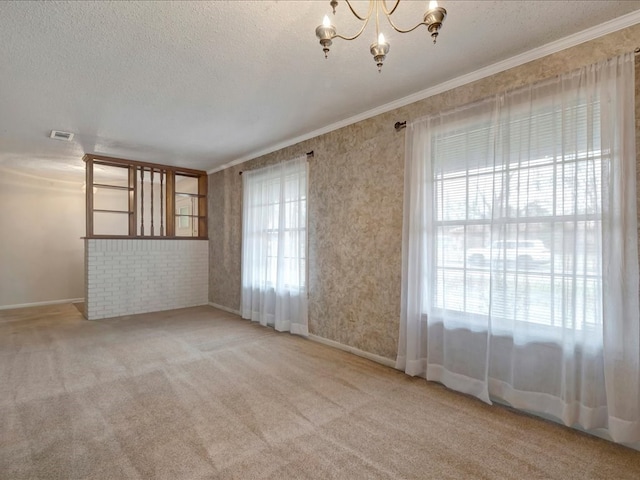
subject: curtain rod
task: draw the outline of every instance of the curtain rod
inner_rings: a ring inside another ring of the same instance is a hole
[[[399,121],[394,124],[395,131],[399,131],[403,129],[406,128],[406,121],[400,122]],[[634,49],[635,56],[640,55],[640,47],[638,47]]]

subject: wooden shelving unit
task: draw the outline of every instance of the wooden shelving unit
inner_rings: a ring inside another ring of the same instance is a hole
[[[194,170],[96,155],[88,154],[82,157],[86,164],[86,238],[136,238],[159,239],[175,238],[186,239],[190,238],[207,239],[207,175],[205,171]],[[95,213],[128,215],[128,234],[95,234]],[[105,189],[125,192],[127,196],[127,209],[95,208],[94,189]],[[97,165],[127,169],[127,185],[117,185],[104,182],[94,182],[94,168]],[[190,217],[198,225],[197,234],[192,236],[176,235],[176,217]],[[197,199],[197,214],[181,215],[175,213],[176,198],[185,197]],[[197,192],[175,192],[176,176],[192,178],[197,181]],[[156,185],[153,179],[156,174],[159,179],[159,202],[155,198],[154,189]],[[160,224],[156,231],[154,223],[154,208],[158,208]],[[145,219],[144,201],[150,202],[150,219]],[[149,182],[150,193],[144,194],[145,182]],[[150,220],[149,235],[144,225],[146,220]]]

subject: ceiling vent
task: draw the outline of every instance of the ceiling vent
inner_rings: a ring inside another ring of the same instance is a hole
[[[73,133],[60,131],[52,130],[50,136],[50,138],[63,141],[70,141],[73,139],[74,135]]]

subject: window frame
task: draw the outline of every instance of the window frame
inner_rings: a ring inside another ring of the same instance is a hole
[[[582,162],[595,162],[595,168],[606,169],[610,160],[609,152],[596,149],[587,153],[580,152],[543,159],[524,165],[506,163],[502,168],[485,172],[465,170],[462,163],[459,168],[442,171],[431,170],[426,180],[432,183],[434,198],[425,200],[434,204],[433,217],[433,232],[424,232],[426,242],[433,243],[430,247],[433,266],[429,269],[422,267],[427,279],[424,293],[429,300],[423,304],[422,316],[427,316],[427,310],[431,311],[432,319],[441,324],[446,317],[448,327],[479,331],[486,331],[489,314],[470,312],[467,307],[467,272],[471,270],[481,272],[485,270],[490,283],[495,272],[492,268],[470,267],[467,240],[469,226],[483,226],[489,230],[510,225],[519,226],[527,223],[548,224],[552,230],[565,223],[579,221],[588,225],[602,221],[602,209],[595,213],[586,211],[570,214],[562,213],[557,186],[553,186],[553,211],[548,215],[537,214],[512,217],[509,213],[499,219],[469,217],[469,197],[465,201],[465,219],[452,219],[440,218],[440,209],[445,208],[441,196],[446,182],[463,179],[468,189],[470,177],[479,178],[490,173],[494,181],[497,175],[506,175],[509,180],[513,172],[549,167],[555,171],[565,165],[579,166]],[[526,324],[531,333],[545,341],[555,338],[563,326],[556,323],[551,306],[551,315],[546,323],[512,318],[491,313],[491,335],[510,334],[512,324]],[[439,291],[444,280],[440,280],[447,270],[461,271],[464,283],[462,298],[464,306],[461,310],[439,305],[438,297],[445,294]],[[442,247],[441,228],[463,228],[463,257],[461,265],[455,268],[447,267]],[[510,268],[506,265],[500,270],[506,279],[508,273],[514,276],[540,276],[548,279],[550,284],[575,275],[562,270],[556,270],[553,246],[549,246],[550,261],[548,270],[537,270],[514,265]],[[484,128],[476,124],[473,116],[468,119],[434,127],[429,140],[432,144],[433,156],[440,150],[434,145],[438,138],[451,132],[463,130],[470,133]],[[600,311],[600,319],[593,323],[576,323],[574,328],[602,338],[602,320]],[[582,278],[595,279],[604,277],[602,270],[588,274],[586,270],[578,275]],[[492,243],[516,240],[506,236],[495,239]],[[510,190],[510,186],[503,186],[501,180],[501,190]],[[553,285],[549,298],[554,302]],[[585,106],[596,102],[592,100],[585,102]],[[534,239],[518,239],[519,243]],[[507,254],[503,250],[503,262]],[[494,249],[490,244],[486,249]]]
[[[305,192],[294,200],[273,201],[269,200],[265,202],[251,204],[252,208],[266,209],[276,207],[280,217],[280,209],[285,208],[287,204],[297,204],[304,203],[304,215],[305,221],[302,226],[296,227],[279,228],[279,221],[275,227],[266,227],[259,230],[252,230],[251,234],[263,238],[265,243],[265,277],[264,286],[275,291],[276,283],[272,277],[266,273],[270,271],[270,262],[275,261],[277,266],[278,259],[277,246],[279,240],[278,236],[281,232],[285,234],[295,234],[304,238],[304,256],[291,255],[284,251],[282,260],[297,260],[304,264],[304,274],[299,276],[302,283],[296,284],[283,280],[283,287],[292,292],[301,292],[307,290],[308,280],[308,168],[305,174]],[[287,172],[283,178],[270,176],[267,172],[251,172],[258,177],[248,180],[251,182],[262,183],[262,188],[271,187],[283,188],[282,181],[286,182],[292,179],[299,182],[298,173]],[[246,183],[243,187],[243,202],[245,193]],[[275,255],[268,254],[272,250],[276,251]],[[247,233],[243,229],[243,236]],[[275,240],[271,237],[276,236]],[[252,188],[256,187],[255,183]]]

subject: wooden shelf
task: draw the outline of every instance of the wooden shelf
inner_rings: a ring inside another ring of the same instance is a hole
[[[119,186],[115,185],[101,184],[95,183],[94,182],[93,187],[99,188],[103,188],[121,190],[132,191],[133,189],[127,186]]]
[[[108,213],[118,213],[130,215],[134,213],[130,211],[117,210],[113,210],[97,209],[93,209],[93,212]]]
[[[206,198],[206,195],[196,194],[192,193],[180,192],[176,192],[175,195],[178,196],[182,197],[199,198]]]
[[[149,235],[141,236],[137,235],[135,236],[121,235],[95,234],[91,236],[80,237],[83,239],[121,239],[144,240],[208,240],[207,236],[202,237],[180,236],[153,236]]]

